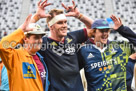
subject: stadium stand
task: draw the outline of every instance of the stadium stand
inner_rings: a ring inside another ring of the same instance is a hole
[[[0,22],[1,20],[0,25],[0,31],[2,31],[2,36],[3,36],[5,31],[9,34],[10,33],[14,30],[19,26],[18,24],[20,19],[21,7],[22,9],[21,4],[22,6],[22,0],[4,0],[0,1],[0,13],[1,11],[0,16]]]
[[[107,12],[112,8],[114,14],[119,17],[123,20],[123,24],[129,26],[132,30],[136,31],[136,23],[135,19],[136,15],[136,0],[111,0],[108,2],[112,3],[112,7],[109,3],[109,6],[107,5],[107,1],[105,0],[74,0],[77,5],[80,12],[90,17],[95,20],[96,19],[104,18],[104,19],[108,17]],[[5,32],[10,33],[14,30],[19,26],[20,19],[21,17],[22,11],[24,12],[23,8],[22,7],[22,2],[26,0],[0,0],[0,22],[0,29],[1,33],[0,33],[3,37],[4,33]],[[86,26],[80,22],[80,21],[74,18],[70,17],[68,17],[68,30],[71,31],[80,29]],[[64,9],[60,4],[62,2],[66,5],[72,5],[72,4],[71,0],[49,0],[50,3],[53,3],[53,5],[47,7],[46,13],[47,12],[51,9],[55,8]],[[30,3],[28,7],[30,7],[29,10],[25,11],[26,12],[34,14],[36,12],[37,4],[38,0],[30,0]],[[46,20],[43,19],[38,22],[43,28],[44,29],[48,31],[48,26],[47,28]],[[112,38],[109,39],[114,40],[114,39],[118,40],[121,39],[122,41],[122,38],[118,38],[119,34],[115,32],[112,32],[115,34],[111,34]],[[106,8],[109,7],[110,7],[111,8]],[[24,16],[26,16],[25,14]]]

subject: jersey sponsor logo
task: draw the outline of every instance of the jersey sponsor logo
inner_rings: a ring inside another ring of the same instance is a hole
[[[73,47],[69,47],[65,50],[66,54],[68,54],[73,55],[75,52],[75,48]]]
[[[65,53],[70,55],[74,55],[75,51],[76,51],[75,48],[76,47],[69,47],[64,50],[63,48],[59,47],[60,48],[53,47],[52,50],[53,52],[60,56],[61,56]]]
[[[52,50],[53,52],[60,56],[63,54],[64,54],[64,49],[60,47],[60,48],[53,47]]]
[[[68,44],[73,41],[71,40],[73,39],[67,38],[66,39],[67,43],[66,44],[64,43],[59,42],[59,44],[58,44],[55,42],[53,42],[51,43],[52,47],[53,48],[51,48],[54,53],[60,56],[62,56],[65,52],[65,54],[74,55],[76,51],[75,47],[77,46],[74,44]]]
[[[95,56],[91,53],[90,53],[87,58],[90,59],[88,58],[93,58]]]
[[[46,71],[44,69],[43,72],[38,71],[40,72],[39,73],[41,77],[41,78],[45,78],[46,76]]]
[[[22,63],[23,71],[23,77],[27,79],[36,79],[36,70],[34,64],[30,64],[26,62],[24,62]]]
[[[98,68],[100,68],[99,70],[101,71],[102,70],[100,69],[104,67],[104,70],[107,69],[105,66],[108,66],[109,70],[111,67],[108,65],[113,65],[113,64],[117,65],[118,63],[119,62],[115,59],[110,59],[112,60],[99,62],[93,63],[91,65],[91,69]]]

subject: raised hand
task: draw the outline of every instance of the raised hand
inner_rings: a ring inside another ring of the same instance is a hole
[[[113,29],[116,30],[122,25],[122,23],[121,19],[116,17],[115,15],[111,15],[110,17],[113,21],[114,22],[114,26]]]
[[[74,4],[76,3],[72,0],[73,5],[71,6],[67,6],[69,7],[65,6],[62,2],[62,5],[68,13],[64,14],[67,16],[79,17],[80,12],[79,11],[76,7],[78,7]]]
[[[32,28],[27,27],[29,26],[32,14],[31,14],[29,15],[28,15],[25,21],[19,28],[24,32],[32,31]]]
[[[48,0],[44,0],[42,3],[41,0],[38,2],[38,7],[36,12],[36,16],[37,14],[39,18],[45,18],[50,17],[50,14],[46,14],[45,11],[45,7],[51,5],[51,3],[47,3]]]

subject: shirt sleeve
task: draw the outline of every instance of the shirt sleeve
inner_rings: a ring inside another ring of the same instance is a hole
[[[20,29],[18,29],[11,34],[5,37],[3,37],[0,43],[0,55],[3,62],[7,69],[10,69],[13,65],[13,60],[16,60],[14,59],[13,59],[13,55],[16,53],[14,48],[15,48],[16,45],[22,42],[22,40],[24,37],[24,32]]]
[[[78,57],[79,68],[81,71],[82,67],[83,69],[85,64],[81,53],[81,50],[80,50],[76,53],[78,53],[77,57]]]
[[[119,27],[120,28],[116,30],[120,33],[118,34],[120,34],[124,37],[128,39],[128,40],[134,44],[135,47],[136,45],[136,33],[132,31],[129,27],[121,25],[123,26]]]
[[[127,84],[130,85],[131,85],[131,83],[133,76],[134,67],[135,61],[130,58],[129,59],[127,65]]]
[[[83,43],[88,39],[87,32],[86,28],[79,30],[68,33],[75,39],[76,43]]]

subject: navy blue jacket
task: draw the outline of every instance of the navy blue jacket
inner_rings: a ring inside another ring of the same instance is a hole
[[[48,78],[48,71],[46,63],[44,62],[44,58],[40,55],[41,54],[37,52],[36,54],[38,55],[38,58],[39,56],[42,63],[43,64],[46,71],[46,79],[45,90],[43,91],[48,91],[49,86],[50,84]],[[44,87],[43,86],[43,88],[44,88]]]

